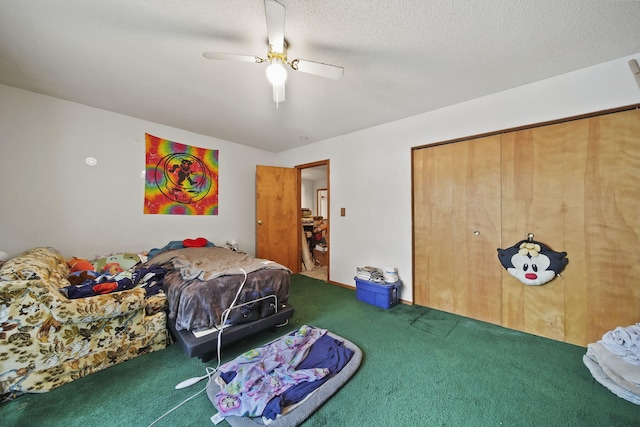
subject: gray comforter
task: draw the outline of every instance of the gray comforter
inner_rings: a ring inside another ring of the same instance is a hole
[[[176,329],[197,331],[209,329],[220,325],[223,311],[230,306],[242,282],[247,278],[237,302],[243,302],[245,293],[251,291],[263,291],[271,289],[281,304],[288,301],[291,270],[275,262],[252,257],[246,254],[237,253],[225,248],[215,247],[203,247],[201,248],[188,248],[165,251],[147,261],[147,265],[159,265],[168,270],[163,283],[169,306],[169,317],[175,319]]]

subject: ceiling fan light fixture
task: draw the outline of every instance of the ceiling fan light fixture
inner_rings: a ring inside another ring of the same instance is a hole
[[[283,84],[286,80],[287,76],[287,72],[280,60],[275,60],[267,67],[266,71],[266,75],[269,82],[273,85],[277,86]]]
[[[343,77],[344,71],[343,67],[301,59],[288,60],[287,55],[288,44],[284,37],[285,19],[285,6],[277,0],[264,0],[267,27],[268,45],[267,57],[263,57],[241,54],[233,54],[218,52],[204,52],[203,56],[208,59],[215,60],[226,60],[239,62],[266,63],[266,78],[272,86],[273,98],[277,108],[278,104],[285,101],[285,83],[288,71],[286,65],[290,66],[294,71],[320,76],[337,80]]]

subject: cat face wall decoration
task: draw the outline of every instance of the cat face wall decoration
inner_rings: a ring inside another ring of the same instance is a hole
[[[531,286],[538,286],[549,282],[562,272],[568,263],[567,252],[555,252],[542,243],[534,241],[531,239],[525,239],[508,248],[504,249],[497,248],[498,258],[505,269],[514,277],[524,284]]]

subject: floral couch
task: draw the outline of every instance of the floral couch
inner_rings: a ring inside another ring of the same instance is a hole
[[[33,249],[5,263],[0,269],[0,401],[10,400],[22,394],[44,392],[79,378],[141,355],[165,348],[168,344],[169,336],[166,328],[165,297],[164,292],[147,298],[144,289],[138,288],[80,299],[67,299],[58,289],[68,285],[69,269],[65,260],[56,249],[42,247]]]

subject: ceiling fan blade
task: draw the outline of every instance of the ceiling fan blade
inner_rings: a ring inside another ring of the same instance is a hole
[[[343,67],[300,59],[296,59],[290,62],[292,69],[303,72],[337,80],[343,77],[344,71]]]
[[[273,85],[273,101],[277,104],[285,101],[285,84],[283,83],[279,85]]]
[[[223,60],[239,62],[248,62],[257,63],[264,62],[264,59],[256,56],[237,54],[222,53],[214,52],[204,52],[203,55],[205,58],[213,60]]]
[[[285,16],[285,7],[281,4],[274,0],[264,0],[267,26],[268,38],[271,49],[275,52],[284,52],[284,38]]]

